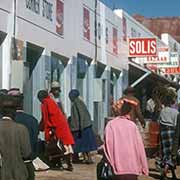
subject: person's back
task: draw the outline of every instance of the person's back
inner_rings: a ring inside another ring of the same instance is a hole
[[[24,160],[28,159],[31,153],[31,149],[28,131],[27,131],[26,127],[15,122],[14,123],[15,107],[14,102],[10,96],[4,96],[1,102],[1,110],[3,117],[0,121],[0,153],[2,157],[2,166],[0,170],[1,172],[1,180],[26,180],[28,177],[27,170],[24,163]]]
[[[22,111],[18,110],[16,113],[15,120],[16,122],[21,124],[25,126],[28,130],[30,138],[31,145],[32,151],[32,159],[35,159],[37,155],[37,149],[38,133],[38,122],[36,118],[31,115],[28,114]]]
[[[177,110],[171,107],[166,106],[166,107],[163,108],[160,113],[160,124],[170,126],[176,126],[177,118],[177,116],[179,113]]]
[[[16,123],[11,120],[8,119],[4,119],[0,121],[0,145],[2,160],[3,161],[1,174],[2,178],[2,180],[26,180],[28,175],[27,172],[23,159],[24,157],[24,159],[28,158],[31,152],[31,148],[29,146],[27,139],[29,137],[27,133],[27,129],[22,125]]]
[[[130,121],[127,117],[117,117],[117,118],[111,121],[107,124],[106,131],[106,136],[105,136],[107,144],[107,150],[109,155],[110,161],[111,162],[113,162],[114,166],[114,170],[118,175],[123,174],[134,174],[138,175],[142,173],[147,174],[147,165],[146,158],[143,145],[142,142],[139,132],[134,122]]]
[[[89,112],[85,104],[81,98],[77,97],[73,102],[72,104],[71,111],[71,116],[72,120],[70,122],[71,130],[74,131],[83,130],[83,129],[91,126],[92,124],[91,117]],[[79,129],[80,128],[82,129]]]
[[[148,167],[144,147],[141,136],[137,127],[135,123],[131,121],[130,117],[130,113],[132,109],[131,104],[131,103],[124,101],[121,108],[120,115],[120,116],[115,118],[115,119],[110,121],[107,125],[105,129],[105,144],[104,149],[105,155],[108,161],[112,167],[114,173],[118,180],[132,180],[136,179],[137,180],[137,176],[142,174],[147,175],[148,175]]]

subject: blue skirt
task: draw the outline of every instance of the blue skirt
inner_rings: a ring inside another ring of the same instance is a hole
[[[74,152],[77,153],[84,152],[88,152],[92,151],[97,150],[97,148],[96,139],[92,129],[92,126],[91,126],[89,127],[88,127],[82,130],[81,135],[80,137],[79,132],[80,131],[76,132],[73,132],[73,136],[75,141],[75,145],[73,147]]]

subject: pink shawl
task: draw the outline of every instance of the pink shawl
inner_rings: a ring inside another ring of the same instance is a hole
[[[128,116],[121,116],[123,117],[118,117],[108,123],[105,130],[105,144],[104,148],[106,156],[113,169],[115,174],[118,175],[130,174],[139,175],[148,175],[148,166],[145,152],[144,147],[141,136],[138,129],[137,128],[135,123],[129,120]]]

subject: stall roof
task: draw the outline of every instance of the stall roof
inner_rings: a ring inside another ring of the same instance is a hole
[[[171,86],[177,89],[179,89],[180,87],[177,83],[174,82],[169,80],[162,76],[136,63],[131,61],[129,61],[129,82],[130,86],[142,85],[142,82],[146,87],[146,85],[150,84],[148,85],[154,86],[158,84],[162,84]]]

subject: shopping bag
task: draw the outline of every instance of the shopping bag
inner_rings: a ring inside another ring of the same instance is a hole
[[[99,163],[97,165],[97,180],[108,180],[114,176],[114,174],[111,166],[107,161],[105,157],[103,157]]]

